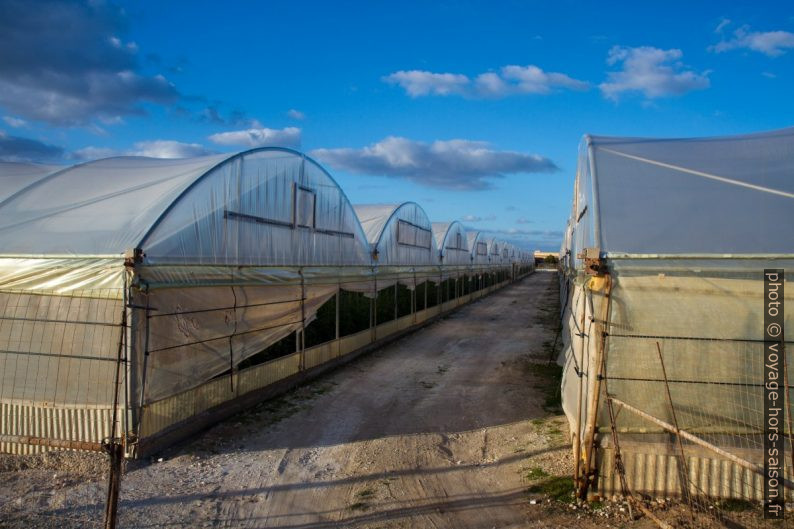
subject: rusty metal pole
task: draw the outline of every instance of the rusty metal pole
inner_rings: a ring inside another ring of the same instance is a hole
[[[681,484],[682,494],[690,509],[694,508],[690,494],[689,485],[689,475],[688,466],[682,440],[681,438],[679,425],[669,386],[668,378],[666,373],[666,369],[660,345],[657,340],[656,347],[664,379],[666,394],[671,413],[671,417],[676,431],[675,435],[680,454],[681,462],[681,466],[679,469],[679,478],[682,482]]]
[[[109,463],[108,486],[106,500],[104,525],[106,529],[115,529],[117,520],[117,513],[124,449],[121,438],[117,436],[119,423],[118,414],[120,375],[125,356],[128,299],[127,294],[127,276],[125,272],[124,279],[122,302],[122,314],[120,328],[120,334],[117,353],[117,361],[116,372],[114,376],[114,389],[113,408],[109,438],[103,443],[103,447],[109,456]],[[133,266],[133,262],[128,259],[124,264],[128,267]]]

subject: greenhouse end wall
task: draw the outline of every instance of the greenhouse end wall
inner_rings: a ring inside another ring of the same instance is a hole
[[[578,460],[583,473],[588,458],[594,460],[595,490],[603,495],[623,490],[615,465],[615,449],[619,448],[629,489],[637,493],[664,496],[687,494],[754,500],[763,500],[764,368],[763,277],[764,268],[794,269],[793,258],[764,259],[684,258],[607,259],[609,282],[582,273],[573,279],[567,300],[564,356],[563,405],[574,435],[574,445],[579,444]],[[794,343],[788,341],[784,359],[788,369],[788,387],[794,387]],[[669,425],[693,436],[679,447]],[[785,460],[785,479],[791,482],[794,475],[790,457]],[[791,437],[786,433],[785,452],[791,455]],[[785,326],[794,326],[794,314],[787,313]],[[790,306],[794,298],[790,288],[784,300]],[[593,453],[587,453],[592,434]]]

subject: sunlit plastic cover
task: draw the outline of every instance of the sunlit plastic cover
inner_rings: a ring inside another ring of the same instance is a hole
[[[488,244],[484,237],[482,237],[481,233],[476,231],[467,231],[467,240],[471,255],[471,262],[475,265],[485,265],[489,264],[488,253]]]
[[[57,171],[60,167],[56,166],[26,163],[12,162],[0,162],[0,204],[18,191],[51,173]]]
[[[591,244],[611,253],[662,254],[789,254],[794,251],[794,230],[789,229],[794,221],[794,127],[774,132],[728,137],[685,139],[661,139],[585,137],[577,180],[574,220],[587,208],[579,224],[575,225],[574,246],[579,246],[589,235],[588,223],[595,206],[599,218],[600,239]],[[591,191],[590,166],[594,171]]]
[[[441,262],[445,265],[467,265],[471,264],[471,253],[469,249],[466,230],[460,222],[455,221],[448,223],[432,223],[432,227],[436,243],[439,253],[442,257]]]
[[[185,160],[169,160],[133,157],[109,158],[72,167],[41,179],[0,204],[0,247],[5,254],[61,255],[120,255],[127,249],[135,247],[152,224],[189,184],[212,167],[229,156],[225,155]]]
[[[206,264],[314,265],[369,265],[370,261],[365,238],[346,196],[336,183],[320,166],[300,154],[285,149],[266,149],[245,153],[227,161],[196,182],[171,208],[145,238],[141,244],[149,263],[195,262]]]
[[[377,254],[377,265],[433,266],[438,264],[438,253],[430,222],[424,210],[417,203],[407,202],[399,205],[355,205],[354,209],[372,249]]]
[[[126,250],[139,247],[145,252],[147,264],[195,263],[199,264],[318,265],[369,265],[369,258],[363,234],[345,195],[328,174],[310,159],[292,151],[274,148],[251,151],[238,155],[222,155],[180,160],[169,160],[134,157],[117,157],[75,166],[39,180],[0,204],[0,247],[5,255],[120,255]]]
[[[502,263],[502,258],[503,242],[495,238],[491,238],[486,241],[489,261],[493,265],[497,265]]]

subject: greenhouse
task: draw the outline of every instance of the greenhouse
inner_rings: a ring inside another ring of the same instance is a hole
[[[476,280],[472,270],[471,254],[468,246],[466,230],[459,221],[444,223],[433,223],[432,227],[437,246],[442,275],[443,279],[451,279],[453,290],[458,297],[476,291]]]
[[[781,131],[743,136],[677,140],[585,136],[581,144],[572,209],[560,257],[565,280],[562,288],[564,313],[562,401],[573,435],[577,481],[581,490],[603,493],[629,488],[633,492],[667,496],[671,494],[763,499],[764,327],[763,289],[765,269],[784,269],[790,281],[794,263],[794,128]],[[790,340],[781,367],[789,366],[788,385],[792,385],[794,353]],[[786,457],[784,487],[792,494],[791,458]],[[785,325],[794,327],[794,312],[786,313]],[[788,431],[785,450],[791,455],[791,435]],[[794,295],[790,288],[784,299],[790,306]]]
[[[16,164],[0,164],[0,421],[0,451],[25,453],[57,448],[98,450],[107,438],[120,438],[129,457],[153,452],[234,412],[280,392],[396,334],[414,328],[471,299],[460,290],[445,290],[436,242],[426,213],[416,204],[354,210],[343,191],[323,168],[302,153],[280,148],[260,148],[245,152],[190,159],[112,158],[61,168]]]

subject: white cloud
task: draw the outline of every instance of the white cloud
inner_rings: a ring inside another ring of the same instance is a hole
[[[529,224],[534,222],[524,217],[521,217],[516,220],[517,225],[518,224]]]
[[[103,147],[88,146],[74,151],[70,154],[70,158],[77,160],[92,160],[123,155],[123,152],[115,149]]]
[[[474,215],[465,215],[461,220],[465,222],[474,222],[491,221],[496,220],[496,216],[492,214],[485,217],[478,216]]]
[[[252,148],[266,146],[297,147],[300,145],[301,137],[301,129],[296,127],[287,127],[283,129],[275,129],[260,127],[214,134],[209,136],[209,140],[216,144],[228,146],[240,146]]]
[[[16,128],[27,126],[27,122],[25,120],[11,116],[4,116],[3,119],[9,126]]]
[[[171,140],[155,140],[153,141],[144,141],[135,143],[132,151],[132,155],[159,158],[188,158],[208,155],[214,152],[201,145],[196,143],[187,143]]]
[[[580,90],[585,90],[590,86],[586,82],[574,79],[564,74],[556,72],[546,72],[534,65],[521,66],[515,65],[506,65],[497,72],[487,72],[479,74],[473,80],[464,74],[446,73],[437,73],[419,70],[399,71],[383,77],[383,81],[401,86],[410,97],[434,95],[444,96],[455,95],[470,97],[493,97],[497,98],[523,94],[547,94],[558,88]]]
[[[515,84],[511,88],[519,93],[545,94],[556,88],[566,88],[576,90],[584,90],[588,88],[588,83],[574,79],[565,74],[553,72],[546,72],[534,65],[524,66],[509,65],[502,68],[502,77],[509,81],[515,81]]]
[[[481,233],[487,237],[495,237],[503,239],[510,243],[523,248],[534,248],[547,251],[553,251],[558,250],[563,236],[563,232],[558,230],[528,230],[512,228],[507,229],[487,230],[482,230]]]
[[[461,74],[445,73],[435,73],[427,71],[415,70],[408,71],[398,71],[384,77],[383,80],[389,83],[400,85],[410,96],[415,97],[430,95],[438,95],[463,94],[470,83],[470,79],[466,76]]]
[[[714,31],[716,33],[721,34],[726,27],[731,24],[731,20],[730,20],[726,18],[722,18],[716,27]]]
[[[609,65],[622,64],[622,69],[618,71],[608,72],[606,81],[599,85],[603,95],[610,99],[617,100],[624,92],[639,92],[649,99],[683,94],[690,91],[704,89],[710,86],[708,72],[700,73],[687,69],[680,61],[683,53],[678,49],[665,50],[646,46],[637,48],[614,46],[609,51],[607,61]]]
[[[427,143],[400,137],[388,137],[378,143],[362,148],[317,149],[310,154],[335,168],[361,174],[381,175],[390,177],[405,178],[429,187],[463,190],[478,190],[493,187],[490,179],[502,177],[507,174],[545,172],[552,172],[559,169],[552,161],[542,156],[511,151],[500,151],[490,148],[487,142],[457,139]]]
[[[718,53],[736,49],[747,49],[761,53],[771,57],[780,56],[790,49],[794,48],[794,33],[779,30],[775,31],[763,32],[749,31],[748,25],[734,30],[732,39],[722,41],[714,45],[709,47],[709,50]]]
[[[305,119],[305,114],[302,112],[296,109],[290,109],[287,113],[288,117],[292,119],[298,120],[302,120]]]
[[[142,156],[156,158],[188,158],[208,155],[214,152],[199,144],[193,143],[187,143],[171,140],[136,141],[132,149],[123,150],[101,147],[90,146],[71,152],[71,158],[79,160],[91,160],[116,156]]]

